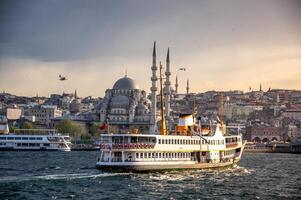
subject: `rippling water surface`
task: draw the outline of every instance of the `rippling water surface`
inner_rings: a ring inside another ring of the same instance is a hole
[[[220,170],[170,171],[172,172],[142,174],[122,173],[105,173],[95,169],[96,158],[99,152],[0,152],[0,199],[301,199],[301,155],[293,154],[244,154],[242,159],[238,166],[230,169]]]

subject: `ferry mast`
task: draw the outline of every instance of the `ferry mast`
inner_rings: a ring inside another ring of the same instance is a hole
[[[163,135],[167,135],[166,125],[164,113],[164,105],[163,90],[162,81],[163,83],[162,72],[162,65],[160,61],[159,79],[160,81],[160,95],[161,111],[161,123],[160,134]]]

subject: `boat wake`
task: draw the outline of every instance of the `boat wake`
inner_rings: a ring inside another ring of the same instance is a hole
[[[238,166],[233,166],[235,167],[220,170],[206,169],[197,170],[177,171],[171,171],[163,173],[157,173],[141,174],[133,175],[132,178],[137,179],[146,179],[154,181],[160,181],[164,180],[171,181],[183,181],[187,180],[204,179],[210,179],[219,180],[227,177],[236,176],[243,176],[251,174],[256,170]]]
[[[80,179],[95,178],[106,177],[123,176],[127,176],[131,174],[129,173],[100,173],[96,174],[90,173],[76,173],[72,174],[53,174],[37,176],[28,176],[30,175],[24,176],[11,176],[3,177],[0,179],[0,183],[17,182],[29,181],[40,180],[67,180]]]
[[[76,179],[93,178],[105,177],[120,176],[125,176],[131,174],[129,173],[103,173],[99,174],[83,173],[77,173],[75,174],[56,174],[50,175],[36,176],[36,179],[54,180],[67,179]]]

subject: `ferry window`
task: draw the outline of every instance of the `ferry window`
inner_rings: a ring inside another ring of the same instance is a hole
[[[42,140],[42,138],[40,137],[35,138],[38,140]]]
[[[159,158],[161,158],[161,153],[159,153]]]
[[[140,153],[140,158],[143,158],[143,153]]]
[[[151,158],[151,153],[148,153],[148,158]]]
[[[152,154],[152,158],[156,157],[155,156],[153,152]]]
[[[136,158],[139,158],[139,153],[136,153]]]
[[[28,137],[22,137],[22,140],[28,140]]]
[[[17,146],[21,146],[21,143],[17,143]]]
[[[7,137],[7,140],[13,140],[15,138],[11,137]]]
[[[29,146],[35,146],[35,143],[29,143]]]
[[[162,153],[162,158],[165,158],[165,153]]]
[[[168,153],[168,158],[171,158],[171,153]]]
[[[173,138],[172,140],[172,144],[175,144],[175,140]]]
[[[144,158],[147,158],[147,153],[144,153]]]
[[[158,139],[158,144],[161,144],[161,139]]]
[[[15,140],[21,140],[21,137],[15,137]]]
[[[50,144],[44,144],[44,146],[50,146]]]
[[[0,137],[0,139],[5,140],[6,140],[6,137]]]
[[[165,144],[165,140],[163,138],[162,140],[162,144]]]
[[[213,145],[215,145],[215,140],[211,141],[213,142]]]
[[[36,138],[34,137],[32,137],[28,139],[32,140],[36,140]]]

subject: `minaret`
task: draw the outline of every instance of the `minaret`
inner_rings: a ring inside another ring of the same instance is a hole
[[[175,93],[178,94],[178,77],[176,76],[175,90]]]
[[[168,47],[166,62],[165,81],[164,97],[165,103],[165,118],[167,123],[167,127],[169,127],[170,111],[170,79],[171,72],[170,71],[170,64],[169,53],[169,49]]]
[[[258,91],[262,91],[262,86],[260,82],[260,90]]]
[[[157,107],[157,93],[156,95],[157,89],[157,77],[156,73],[157,69],[156,62],[156,42],[154,42],[153,53],[152,68],[151,66],[152,74],[151,81],[152,81],[151,94],[151,123],[153,126],[150,130],[154,132],[157,131],[157,123],[156,125],[157,119],[156,114],[157,110],[156,105]]]
[[[189,93],[189,79],[187,79],[187,83],[186,90],[187,96]]]
[[[77,90],[75,88],[74,99],[75,99],[79,98],[77,96]]]

